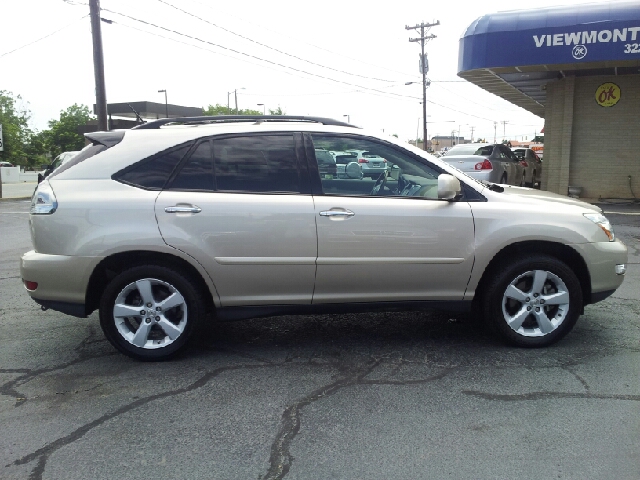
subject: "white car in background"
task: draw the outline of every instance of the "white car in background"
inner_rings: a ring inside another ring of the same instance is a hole
[[[363,177],[368,177],[376,179],[382,174],[387,171],[387,160],[384,158],[378,155],[365,150],[348,150],[347,153],[355,154],[357,158],[355,161],[361,166]]]
[[[62,165],[66,163],[76,156],[81,152],[79,151],[69,151],[61,153],[57,156],[51,164],[46,166],[44,170],[38,172],[38,183],[48,176],[55,170]]]

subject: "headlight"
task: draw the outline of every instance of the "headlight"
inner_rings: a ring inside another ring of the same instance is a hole
[[[31,199],[31,204],[30,213],[34,215],[53,214],[56,210],[58,206],[58,203],[54,193],[48,181],[44,180],[37,187]]]
[[[591,213],[589,214],[583,214],[586,218],[590,220],[600,227],[607,236],[610,242],[615,240],[615,234],[612,226],[609,221],[604,215],[595,213]]]

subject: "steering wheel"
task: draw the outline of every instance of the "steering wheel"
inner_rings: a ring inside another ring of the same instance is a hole
[[[378,178],[374,186],[369,194],[369,195],[374,196],[379,195],[383,193],[387,182],[388,177],[388,173],[389,172],[385,171]]]

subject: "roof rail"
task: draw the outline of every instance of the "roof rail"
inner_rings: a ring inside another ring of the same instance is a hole
[[[353,125],[348,123],[328,118],[319,117],[303,116],[269,115],[218,115],[216,116],[182,117],[176,118],[167,118],[155,120],[132,128],[133,129],[158,129],[164,125],[173,124],[191,125],[242,122],[302,122],[319,123],[324,125],[339,126],[358,128]]]

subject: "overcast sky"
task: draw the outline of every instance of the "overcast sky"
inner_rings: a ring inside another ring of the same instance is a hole
[[[461,35],[476,18],[489,13],[513,9],[517,2],[502,0],[487,2],[453,0],[438,2],[403,0],[384,2],[352,0],[293,1],[267,0],[101,0],[102,17],[114,23],[102,23],[107,102],[165,101],[160,89],[167,89],[169,104],[200,107],[230,101],[233,107],[233,89],[238,89],[239,108],[268,109],[280,106],[290,115],[313,115],[345,119],[346,114],[354,124],[411,139],[422,129],[421,84],[405,86],[405,82],[420,81],[418,66],[419,43],[408,42],[417,33],[405,30],[406,25],[440,21],[430,32],[438,37],[427,44],[432,84],[427,91],[428,136],[447,135],[460,128],[460,135],[469,138],[474,126],[474,136],[494,140],[494,122],[498,122],[498,138],[520,139],[540,131],[544,120],[457,77],[458,43]],[[0,88],[21,95],[32,114],[32,127],[46,129],[47,122],[73,103],[92,106],[95,100],[91,34],[87,0],[22,0],[3,3],[0,36]],[[534,9],[559,3],[547,0],[519,0],[517,9]],[[565,0],[561,4],[582,5],[579,0]]]

